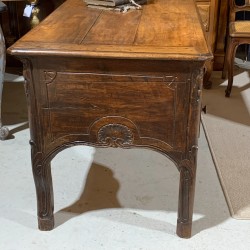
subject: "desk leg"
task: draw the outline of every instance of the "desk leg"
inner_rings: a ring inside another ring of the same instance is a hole
[[[187,160],[183,161],[184,165],[181,166],[180,171],[180,175],[179,196],[178,217],[177,224],[177,234],[179,237],[186,238],[191,238],[192,226],[193,209],[194,201],[195,186],[196,170],[196,159],[194,162]]]
[[[33,163],[33,173],[36,189],[37,199],[38,221],[38,226],[40,230],[44,231],[48,231],[53,229],[54,227],[54,217],[53,213],[54,209],[53,188],[52,184],[51,169],[50,163],[46,165],[46,164]]]
[[[3,83],[4,81],[5,63],[5,43],[3,33],[0,25],[0,140],[2,140],[6,139],[9,133],[9,131],[7,127],[3,127],[2,124],[1,106],[2,102]]]

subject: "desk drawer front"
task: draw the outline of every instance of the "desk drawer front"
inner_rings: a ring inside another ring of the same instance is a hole
[[[72,135],[76,134],[89,135],[91,140],[95,141],[100,139],[100,132],[104,128],[113,130],[118,129],[120,133],[131,134],[134,144],[136,141],[149,140],[162,142],[175,149],[181,141],[185,138],[185,132],[186,111],[188,100],[186,93],[187,84],[184,82],[177,82],[176,77],[170,76],[152,76],[113,74],[73,73],[57,72],[53,78],[53,80],[46,83],[47,89],[47,105],[44,109],[50,125],[50,135],[52,141],[69,134],[69,130]],[[184,131],[183,134],[177,132],[177,131]]]

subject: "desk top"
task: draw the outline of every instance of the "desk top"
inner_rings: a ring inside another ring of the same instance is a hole
[[[10,54],[18,56],[48,55],[90,57],[99,58],[121,58],[175,60],[204,60],[211,59],[212,55],[206,43],[194,2],[193,0],[149,0],[148,4],[143,6],[143,10],[133,10],[126,13],[120,13],[102,10],[87,8],[84,0],[68,0],[43,21],[42,23],[32,30],[7,50]]]

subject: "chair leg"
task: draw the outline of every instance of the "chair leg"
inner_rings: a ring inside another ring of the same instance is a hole
[[[225,54],[223,67],[222,74],[222,79],[226,79],[227,71],[228,70],[227,63],[228,50],[228,46],[227,44],[226,53]]]
[[[228,31],[227,29],[226,42],[226,49],[224,59],[224,61],[222,73],[222,79],[226,79],[227,71],[228,69],[227,60],[229,48],[229,46],[231,42],[230,36],[228,35]]]
[[[233,83],[233,78],[234,74],[233,73],[234,63],[235,53],[239,44],[238,42],[233,39],[230,39],[229,42],[228,50],[226,60],[226,66],[228,70],[228,83],[227,87],[225,91],[225,95],[226,97],[230,97],[231,92]]]
[[[3,84],[4,80],[5,64],[5,43],[3,33],[0,25],[0,140],[2,140],[6,139],[9,133],[9,131],[7,127],[3,127],[2,124],[2,115],[1,108],[2,100]]]

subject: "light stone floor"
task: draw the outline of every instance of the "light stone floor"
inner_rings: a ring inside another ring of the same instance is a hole
[[[200,250],[212,249],[217,250],[243,250],[250,249],[250,220],[236,220],[230,217],[226,202],[221,188],[202,127],[199,141],[198,166],[192,238],[188,239],[178,238],[175,233],[177,214],[178,188],[179,173],[174,165],[161,154],[149,150],[135,149],[131,150],[111,149],[97,149],[81,146],[73,147],[60,153],[52,160],[52,173],[54,186],[55,210],[56,225],[54,230],[49,232],[42,232],[37,229],[35,189],[31,170],[29,136],[25,98],[21,77],[6,74],[5,81],[12,81],[4,86],[3,114],[4,121],[11,130],[11,137],[5,141],[0,141],[0,250],[95,250],[103,249],[112,250],[128,250],[132,249],[153,250],[187,250],[191,249]]]

